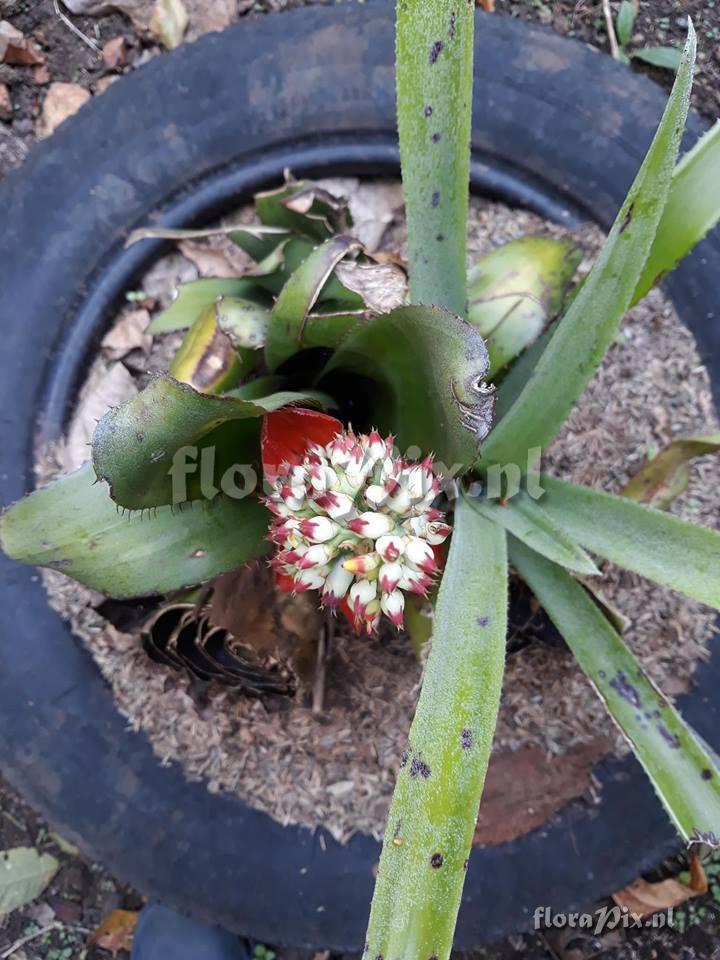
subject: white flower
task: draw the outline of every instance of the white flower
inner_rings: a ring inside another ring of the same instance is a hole
[[[439,567],[434,549],[452,532],[442,512],[431,506],[442,486],[429,457],[420,463],[410,463],[393,455],[393,437],[383,439],[377,431],[361,436],[349,431],[339,433],[325,448],[314,442],[308,445],[302,464],[281,464],[278,476],[268,482],[270,492],[266,502],[273,515],[269,538],[277,549],[271,563],[276,570],[292,578],[296,591],[320,590],[322,605],[335,610],[346,597],[356,625],[369,633],[377,627],[382,611],[398,628],[404,623],[404,590],[425,596]]]

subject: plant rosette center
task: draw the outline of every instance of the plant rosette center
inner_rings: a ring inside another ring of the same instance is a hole
[[[426,596],[442,563],[440,546],[452,531],[442,512],[433,506],[443,484],[430,456],[416,463],[396,454],[393,436],[383,437],[375,430],[366,435],[344,429],[340,421],[309,410],[284,410],[264,418],[263,451],[267,496],[264,502],[274,515],[269,536],[276,549],[272,562],[280,589],[298,592],[316,590],[321,592],[321,605],[332,610],[342,606],[358,630],[363,628],[370,634],[378,625],[383,612],[398,629],[404,625],[405,592]],[[294,418],[305,439],[304,450],[289,440]],[[283,454],[283,450],[292,451],[275,466],[267,460],[268,454]],[[314,428],[310,437],[306,428],[311,422]]]

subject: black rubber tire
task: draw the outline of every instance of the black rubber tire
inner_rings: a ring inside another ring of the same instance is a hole
[[[0,186],[0,300],[3,323],[0,470],[0,502],[10,503],[30,488],[33,436],[57,437],[79,379],[119,296],[160,246],[148,241],[124,252],[123,243],[131,228],[153,221],[184,225],[209,216],[224,203],[278,177],[286,164],[298,172],[375,172],[395,165],[392,3],[371,1],[251,19],[157,59],[110,88],[33,151],[25,165]],[[35,572],[2,559],[0,596],[3,618],[0,681],[0,764],[5,775],[60,832],[144,893],[182,911],[272,943],[354,950],[362,944],[379,845],[361,835],[342,848],[329,837],[279,825],[226,796],[213,796],[200,784],[187,784],[178,766],[160,767],[143,735],[130,734],[92,660],[50,607]],[[665,101],[663,91],[610,60],[572,42],[506,18],[478,15],[473,172],[475,186],[573,223],[584,216],[608,226],[647,148]],[[537,905],[569,910],[621,886],[674,847],[674,834],[636,762],[602,763],[603,801],[597,810],[576,803],[543,829],[510,844],[473,851],[456,943],[463,949],[527,926]],[[668,287],[682,319],[694,331],[705,359],[716,374],[720,360],[720,324],[710,322],[720,298],[720,243],[716,234],[669,279]],[[697,690],[681,704],[687,717],[720,750],[716,658],[698,672]],[[693,117],[687,143],[703,130]]]

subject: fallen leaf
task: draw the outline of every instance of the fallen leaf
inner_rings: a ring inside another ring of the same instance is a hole
[[[89,939],[88,946],[95,945],[110,952],[112,957],[116,958],[120,950],[131,952],[134,934],[139,915],[137,912],[117,909],[111,912],[100,924]]]
[[[189,25],[186,36],[186,40],[193,40],[209,32],[222,31],[234,21],[236,13],[237,0],[197,0],[184,0],[189,17]]]
[[[237,265],[231,258],[232,254],[229,249],[189,240],[181,240],[178,244],[179,251],[197,267],[201,277],[232,278],[237,277],[238,273]]]
[[[533,746],[525,746],[515,751],[505,750],[493,754],[489,765],[486,784],[473,842],[476,845],[492,845],[511,841],[544,825],[554,814],[571,801],[588,793],[591,787],[593,765],[609,751],[611,744],[605,736],[596,736],[588,743],[572,747],[562,755],[549,757],[544,749]]]
[[[344,196],[348,200],[353,222],[351,232],[370,252],[376,251],[381,244],[385,234],[402,209],[404,202],[401,183],[367,183],[351,177],[323,178],[317,184],[336,196]]]
[[[628,912],[644,917],[676,907],[695,897],[704,895],[708,889],[708,882],[700,858],[693,851],[691,858],[688,884],[681,882],[677,877],[653,883],[640,878],[611,896],[620,908],[626,908]]]
[[[69,841],[56,832],[50,831],[48,834],[49,839],[55,843],[62,852],[70,856],[80,856],[80,849]]]
[[[94,89],[94,93],[98,96],[105,92],[108,88],[121,78],[116,75],[109,75],[99,79],[96,83]]]
[[[0,24],[0,61],[12,65],[31,65],[45,63],[45,54],[19,30],[7,21],[2,20]]]
[[[477,0],[477,5],[487,12],[495,12],[495,0]]]
[[[151,33],[168,49],[173,49],[181,44],[189,22],[188,12],[181,0],[157,0],[148,26]]]
[[[13,107],[9,89],[6,84],[0,82],[0,120],[7,121],[11,120],[13,115]]]
[[[34,66],[32,72],[33,81],[38,85],[47,85],[50,81],[50,72],[46,63]]]
[[[101,346],[106,357],[111,360],[117,360],[121,359],[134,350],[139,349],[148,354],[152,344],[152,337],[145,333],[150,322],[150,313],[144,309],[127,311],[118,322],[110,329],[101,342]]]
[[[82,87],[76,84],[61,82],[53,82],[49,87],[43,104],[40,118],[38,122],[36,132],[39,139],[48,137],[67,119],[78,111],[91,97],[90,93]]]
[[[18,847],[0,852],[0,917],[13,911],[37,898],[46,888],[59,869],[60,863],[48,853],[40,854],[36,849],[29,847]]]
[[[152,11],[152,5],[146,0],[64,0],[64,4],[72,13],[91,16],[101,16],[116,10],[128,16],[136,28],[143,31],[147,30]]]
[[[102,48],[102,57],[105,68],[111,70],[117,70],[126,64],[127,45],[124,36],[120,35],[105,43]]]
[[[687,488],[689,480],[689,462],[694,458],[720,451],[720,432],[705,435],[689,437],[671,442],[628,482],[621,492],[622,496],[659,509],[667,509],[676,497],[683,493]]]

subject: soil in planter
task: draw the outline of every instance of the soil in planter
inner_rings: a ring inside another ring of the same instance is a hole
[[[210,791],[229,791],[282,822],[325,828],[341,842],[357,831],[380,835],[419,689],[422,669],[404,637],[384,628],[377,637],[357,638],[339,620],[328,659],[322,710],[312,712],[312,677],[294,698],[251,698],[219,684],[205,684],[149,660],[138,636],[125,622],[113,627],[97,610],[103,599],[53,571],[43,573],[51,601],[90,649],[131,726],[146,733],[162,763],[180,762],[189,778],[205,780]],[[564,646],[539,638],[527,605],[515,604],[501,712],[477,843],[503,842],[535,828],[573,798],[596,799],[590,768],[607,751],[625,752],[625,744]],[[628,315],[608,357],[544,461],[548,472],[617,492],[653,452],[673,438],[718,429],[707,376],[692,339],[663,295],[655,291]],[[208,243],[189,243],[154,266],[117,319],[89,375],[64,445],[37,458],[41,481],[84,460],[95,420],[108,406],[132,396],[145,381],[148,369],[165,369],[178,338],[171,335],[151,343],[142,333],[152,311],[170,300],[175,283],[242,267],[242,255],[221,237]],[[630,619],[626,637],[654,680],[672,697],[688,689],[696,663],[707,656],[715,615],[695,603],[605,564],[602,593]],[[404,250],[400,187],[395,183],[365,184],[345,180],[328,182],[329,187],[350,194],[360,237],[372,248]],[[472,204],[469,247],[473,259],[508,240],[531,233],[563,235],[563,230],[523,211],[477,199]],[[693,521],[714,525],[720,500],[712,458],[695,461],[689,490],[673,505],[673,511]],[[588,255],[582,269],[587,269],[603,237],[590,226],[575,238]]]

